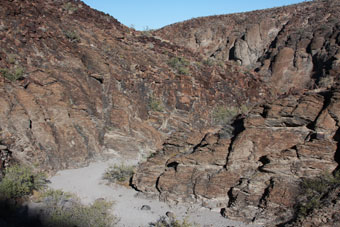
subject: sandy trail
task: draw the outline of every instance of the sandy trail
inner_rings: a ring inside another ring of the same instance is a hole
[[[122,186],[117,184],[107,185],[107,181],[101,179],[103,174],[108,167],[118,162],[117,160],[111,160],[104,162],[96,162],[91,164],[87,167],[76,169],[65,170],[58,172],[55,176],[51,177],[49,187],[56,189],[60,189],[66,192],[70,192],[75,194],[80,198],[82,202],[88,204],[99,198],[103,198],[115,202],[113,209],[114,215],[121,219],[117,226],[124,227],[130,227],[149,226],[148,224],[157,220],[168,211],[173,212],[178,219],[186,218],[192,223],[196,223],[203,227],[213,226],[215,227],[238,226],[248,226],[244,224],[223,218],[218,212],[214,212],[196,205],[181,205],[171,206],[156,199],[148,199],[133,189]],[[149,210],[141,210],[142,205],[147,205],[152,208]]]

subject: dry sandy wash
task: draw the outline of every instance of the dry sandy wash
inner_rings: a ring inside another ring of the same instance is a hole
[[[155,222],[160,217],[165,215],[167,211],[173,212],[178,219],[182,219],[186,218],[192,223],[196,223],[200,226],[212,226],[216,227],[235,226],[248,226],[244,224],[226,219],[221,216],[219,212],[210,211],[197,205],[191,204],[170,205],[153,198],[148,197],[132,189],[116,184],[107,185],[107,181],[102,179],[103,174],[109,166],[119,162],[115,159],[104,162],[95,162],[84,168],[65,170],[59,172],[49,180],[51,181],[49,186],[54,189],[60,189],[66,192],[70,192],[76,194],[80,198],[83,203],[90,203],[99,198],[103,198],[115,202],[113,210],[114,214],[120,219],[118,226],[127,227],[148,226],[150,222]],[[151,206],[151,210],[142,210],[143,205]]]

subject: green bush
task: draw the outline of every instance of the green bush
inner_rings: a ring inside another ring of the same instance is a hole
[[[153,111],[160,112],[162,112],[164,109],[163,103],[158,99],[152,96],[149,99],[149,109]]]
[[[21,78],[24,74],[24,70],[21,66],[17,66],[12,69],[0,69],[0,74],[1,72],[2,76],[11,81],[15,81]]]
[[[208,58],[209,59],[204,59],[202,63],[207,66],[213,66],[215,63],[212,59]]]
[[[25,166],[16,165],[9,167],[5,170],[5,175],[0,184],[0,199],[6,200],[9,199],[13,199],[25,196],[31,194],[34,190],[38,190],[44,187],[46,183],[46,176],[41,173],[34,173],[31,168]]]
[[[63,9],[69,12],[69,13],[73,13],[79,9],[75,6],[72,6],[74,5],[70,2],[68,2],[63,5]]]
[[[104,174],[103,178],[111,182],[122,182],[126,181],[130,179],[134,173],[134,167],[132,166],[127,166],[123,164],[119,165],[115,165],[108,168]]]
[[[221,105],[215,107],[212,112],[212,118],[215,124],[226,124],[230,122],[233,118],[240,114],[247,114],[249,111],[248,107],[245,105],[243,105],[239,107],[232,107],[234,106],[229,107],[227,106]]]
[[[168,65],[175,70],[176,70],[177,73],[185,75],[188,75],[190,71],[188,67],[190,63],[189,62],[189,61],[184,58],[180,57],[173,57],[168,61]]]
[[[161,216],[155,223],[151,223],[150,226],[159,227],[193,227],[194,225],[190,223],[186,220],[180,221],[173,217],[168,218],[164,216]]]
[[[319,83],[318,81],[318,86],[322,88],[328,88],[333,87],[331,86],[335,83],[334,79],[335,78],[331,76],[328,76],[320,78]]]
[[[80,38],[77,32],[76,31],[66,30],[68,31],[64,31],[64,33],[65,37],[71,41],[71,42],[75,42],[76,43],[80,42]]]
[[[76,197],[69,193],[62,192],[61,190],[48,190],[43,193],[40,200],[45,203],[44,216],[42,221],[44,224],[44,226],[50,226],[52,227],[57,226],[72,227],[76,226],[81,227],[107,227],[112,226],[116,223],[118,219],[110,213],[113,203],[102,200],[96,200],[93,204],[88,206],[82,205]]]
[[[330,174],[323,174],[320,176],[313,178],[306,178],[302,180],[300,186],[301,190],[301,194],[300,199],[297,206],[296,214],[297,218],[304,217],[311,213],[315,209],[322,208],[322,198],[327,194],[329,190],[335,187],[340,187],[340,172],[338,171],[334,176]]]
[[[218,124],[225,124],[227,123],[239,113],[238,109],[236,107],[218,106],[215,108],[214,109],[212,114],[214,122]]]
[[[11,64],[15,64],[16,60],[16,56],[13,54],[8,54],[7,57],[8,62]]]

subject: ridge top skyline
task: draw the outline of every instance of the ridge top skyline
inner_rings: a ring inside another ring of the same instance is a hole
[[[158,29],[171,24],[188,20],[193,18],[210,16],[245,12],[283,6],[304,2],[307,0],[240,0],[236,1],[226,0],[186,0],[182,1],[178,0],[149,0],[145,1],[135,0],[116,1],[102,0],[83,0],[83,2],[93,8],[108,14],[112,16],[125,25],[133,28],[137,30]]]

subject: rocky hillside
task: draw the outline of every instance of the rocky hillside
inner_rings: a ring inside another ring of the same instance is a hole
[[[140,191],[159,195],[161,199],[171,202],[198,202],[206,207],[219,210],[223,216],[244,221],[271,225],[289,223],[293,217],[301,182],[304,178],[316,176],[339,169],[340,135],[339,129],[340,115],[340,2],[336,0],[313,1],[291,6],[246,13],[199,18],[176,24],[151,32],[140,32],[127,28],[111,17],[90,8],[81,1],[71,0],[4,0],[0,5],[0,147],[1,169],[14,160],[52,171],[85,165],[92,160],[105,157],[115,157],[148,159],[138,169],[132,180],[132,186]]]
[[[207,57],[211,57],[223,61],[232,61],[262,74],[265,81],[271,85],[274,92],[279,93],[286,92],[290,89],[314,86],[309,79],[313,78],[319,85],[324,86],[328,76],[335,76],[339,69],[339,46],[340,42],[339,29],[339,1],[329,0],[318,0],[290,6],[239,14],[225,15],[199,18],[168,26],[153,33],[178,45],[186,47]]]
[[[333,90],[319,93],[311,91],[300,96],[292,95],[255,107],[246,118],[240,118],[216,132],[186,134],[180,133],[174,135],[167,140],[160,151],[143,164],[139,168],[133,179],[134,186],[139,190],[147,192],[159,193],[161,199],[169,201],[199,201],[204,206],[214,209],[219,208],[222,214],[230,218],[261,224],[271,223],[278,224],[288,221],[294,216],[293,212],[299,192],[301,179],[305,177],[312,178],[339,168],[340,160],[339,147],[340,91],[338,87]]]
[[[216,106],[233,106],[250,105],[264,99],[267,87],[256,73],[246,71],[236,66],[224,64],[215,65],[205,64],[204,57],[169,42],[154,38],[149,34],[130,30],[111,17],[90,8],[80,1],[15,0],[2,2],[0,10],[0,65],[1,71],[0,98],[0,143],[6,147],[4,151],[10,152],[15,159],[36,164],[52,170],[82,165],[92,158],[100,155],[145,156],[160,146],[168,135],[180,129],[188,131],[202,128],[212,124],[212,109]]]

